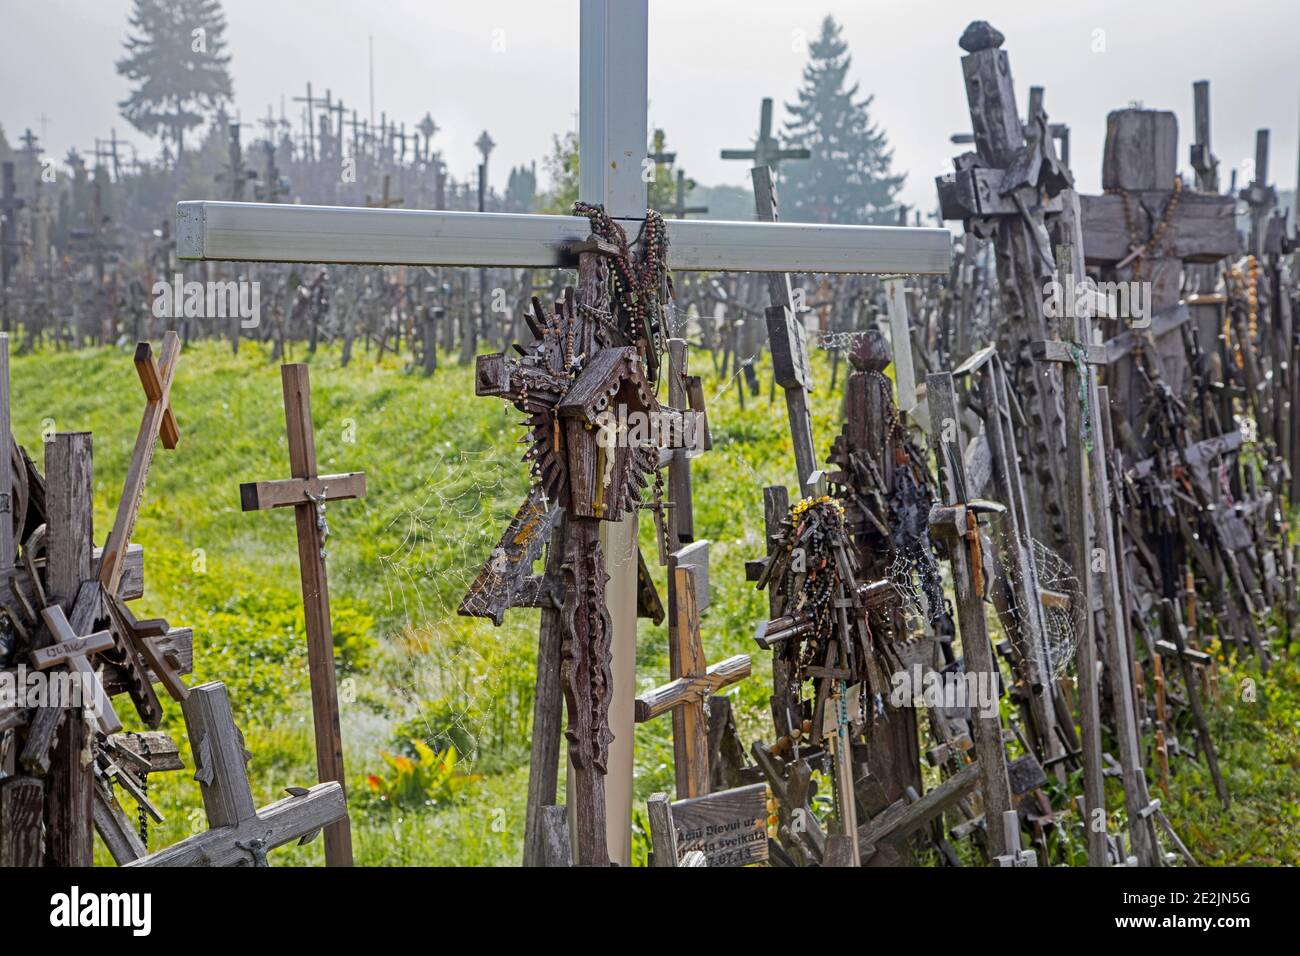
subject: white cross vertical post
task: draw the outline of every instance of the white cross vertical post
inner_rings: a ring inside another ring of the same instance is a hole
[[[196,201],[177,204],[177,254],[180,259],[516,268],[574,268],[573,249],[591,233],[586,217]],[[644,215],[645,187],[640,172],[647,153],[648,0],[583,0],[581,7],[580,197],[601,204],[635,234]],[[951,238],[946,229],[669,219],[666,225],[672,270],[691,271],[948,274]],[[610,750],[606,787],[610,861],[629,863],[635,681],[634,664],[636,584],[635,520],[608,525],[602,545],[609,570],[608,607],[614,626],[610,728],[615,738]]]
[[[608,215],[624,222],[630,234],[635,235],[646,213],[646,185],[642,177],[642,162],[648,152],[648,0],[582,0],[580,18],[579,199],[603,206]],[[631,865],[631,837],[637,608],[637,513],[635,509],[619,523],[603,522],[601,543],[610,580],[605,593],[613,629],[609,721],[614,738],[609,748],[605,789],[607,845],[611,863],[622,866]]]

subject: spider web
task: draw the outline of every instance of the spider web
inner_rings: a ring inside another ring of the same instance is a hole
[[[391,550],[378,556],[389,600],[399,622],[392,639],[396,651],[386,683],[401,705],[394,709],[415,727],[426,744],[439,751],[454,743],[461,767],[470,768],[482,758],[500,723],[500,702],[507,697],[506,677],[488,649],[496,636],[482,633],[491,623],[459,617],[456,610],[509,519],[502,516],[503,507],[513,509],[519,497],[517,464],[489,452],[440,452],[428,466],[422,484],[403,498],[387,529],[399,538]]]

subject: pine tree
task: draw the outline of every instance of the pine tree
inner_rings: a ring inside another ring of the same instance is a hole
[[[116,63],[117,71],[135,85],[129,96],[118,104],[124,118],[145,135],[160,134],[174,144],[177,162],[184,152],[184,133],[202,122],[200,110],[211,109],[232,98],[232,85],[228,70],[229,58],[223,36],[226,24],[219,0],[135,0],[129,21],[132,31],[124,43],[126,55]]]
[[[828,15],[823,22],[820,37],[810,44],[810,63],[805,67],[796,105],[785,104],[792,117],[786,124],[786,138],[790,143],[806,146],[812,151],[809,160],[787,162],[782,168],[780,196],[782,218],[797,221],[843,224],[892,224],[896,216],[891,209],[905,176],[891,174],[892,153],[886,135],[871,122],[869,111],[873,96],[857,100],[859,85],[845,86],[851,59],[839,25]]]
[[[504,199],[505,210],[509,212],[531,213],[536,202],[537,177],[535,163],[528,166],[511,167]]]

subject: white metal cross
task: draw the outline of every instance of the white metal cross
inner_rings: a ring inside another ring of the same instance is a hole
[[[572,247],[587,238],[591,224],[581,217],[197,201],[177,204],[177,252],[180,259],[282,262],[550,268],[573,266]],[[631,235],[645,216],[645,185],[641,173],[647,153],[648,0],[580,0],[579,195],[583,201],[602,204],[610,216],[629,222]],[[688,220],[667,221],[671,269],[682,271],[947,274],[950,261],[950,233],[943,229]],[[631,841],[633,706],[635,695],[636,585],[635,518],[607,527],[608,604],[614,627],[610,724],[615,738],[610,750],[606,788],[610,859],[625,866],[630,862]]]

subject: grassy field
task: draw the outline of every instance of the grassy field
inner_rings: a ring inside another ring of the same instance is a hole
[[[536,646],[537,612],[513,611],[501,628],[455,615],[456,604],[527,490],[516,418],[498,400],[474,398],[470,370],[447,364],[431,380],[407,371],[403,358],[358,356],[346,370],[332,349],[309,356],[291,356],[312,364],[314,422],[321,471],[366,471],[368,498],[329,505],[329,567],[356,855],[362,865],[509,865],[520,860]],[[286,477],[288,465],[278,370],[260,349],[203,343],[183,353],[172,392],[183,440],[175,451],[157,451],[135,537],[146,549],[146,593],[135,612],[195,628],[195,672],[188,681],[224,680],[253,758],[249,770],[259,805],[278,798],[286,785],[314,783],[310,706],[293,518],[287,509],[244,515],[238,506],[240,481]],[[1223,813],[1201,765],[1181,760],[1166,809],[1194,851],[1208,862],[1300,862],[1300,809],[1295,801],[1300,728],[1300,668],[1285,660],[1267,678],[1224,665],[1212,718],[1235,805]],[[712,541],[713,602],[702,623],[708,659],[754,650],[751,635],[767,600],[744,581],[743,561],[761,554],[762,486],[794,480],[783,402],[764,393],[740,406],[734,382],[719,381],[703,359],[714,448],[695,463],[696,530]],[[39,462],[43,432],[90,430],[94,436],[96,537],[101,540],[111,521],[139,421],[142,397],[128,350],[103,349],[13,357],[14,432]],[[151,834],[154,849],[205,828],[198,788],[187,771],[153,777],[152,793],[168,820]],[[646,795],[672,788],[670,722],[663,720],[637,727],[637,827]],[[732,690],[744,740],[767,737],[768,656],[754,652],[754,676]],[[637,651],[640,687],[661,683],[668,669],[664,628],[643,623]],[[825,447],[837,425],[837,401],[825,387],[814,395],[814,428]],[[277,864],[321,862],[320,841],[276,852]],[[166,729],[184,741],[180,708],[168,701]],[[830,369],[820,352],[814,359],[818,381],[829,383]],[[644,553],[654,562],[648,519],[642,529]],[[1257,681],[1253,702],[1238,691],[1245,678]]]

